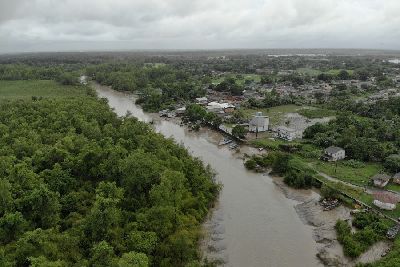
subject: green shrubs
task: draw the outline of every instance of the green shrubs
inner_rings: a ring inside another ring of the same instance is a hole
[[[311,188],[313,185],[315,180],[311,174],[303,172],[299,172],[293,169],[288,172],[284,178],[284,182],[288,185],[295,188]]]
[[[367,165],[365,163],[355,160],[351,159],[347,161],[343,161],[343,165],[354,168],[363,168]]]
[[[252,159],[247,160],[244,164],[247,169],[252,170],[256,169],[257,165],[257,163],[255,159],[251,158]]]
[[[384,238],[389,226],[383,219],[378,216],[374,214],[368,213],[361,213],[355,215],[352,225],[358,229],[358,231],[354,233],[351,232],[351,227],[347,222],[342,220],[338,220],[335,226],[338,241],[343,245],[343,250],[345,255],[352,258],[355,258],[359,256],[364,252],[371,246],[380,240]]]
[[[261,156],[253,156],[248,160],[244,163],[246,168],[252,170],[260,169],[271,168],[273,173],[284,176],[284,182],[288,185],[292,187],[299,188],[309,188],[320,184],[317,181],[314,176],[316,173],[301,160],[298,158],[290,154],[281,152],[272,152],[267,155]]]
[[[330,199],[339,198],[340,196],[340,192],[336,189],[331,186],[323,185],[322,186],[320,190],[320,194],[322,198],[326,198]]]

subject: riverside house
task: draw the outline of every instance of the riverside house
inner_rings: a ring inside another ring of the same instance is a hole
[[[336,161],[341,160],[345,158],[345,150],[339,147],[329,146],[331,147],[326,148],[323,155],[322,159],[328,161]]]
[[[400,172],[398,173],[396,173],[393,177],[393,182],[397,184],[400,184]]]
[[[381,173],[379,173],[372,177],[372,179],[374,186],[381,188],[383,188],[387,185],[391,178],[389,175]]]

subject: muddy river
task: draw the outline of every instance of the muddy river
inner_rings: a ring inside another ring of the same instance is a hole
[[[308,267],[321,266],[316,257],[317,245],[313,239],[312,227],[303,223],[296,212],[294,207],[298,202],[285,197],[281,190],[270,177],[250,172],[245,169],[241,158],[226,147],[221,147],[217,145],[221,138],[220,134],[207,130],[193,133],[173,122],[159,119],[156,115],[144,113],[140,107],[135,105],[131,95],[115,91],[107,87],[94,84],[95,88],[99,96],[107,98],[110,105],[120,117],[128,112],[140,120],[148,122],[153,120],[155,130],[167,137],[172,137],[176,142],[181,143],[196,157],[200,158],[217,172],[217,179],[223,186],[219,201],[210,218],[204,225],[207,233],[203,246],[204,253],[214,259],[219,259],[225,262],[225,266],[246,267],[256,266],[277,267]]]

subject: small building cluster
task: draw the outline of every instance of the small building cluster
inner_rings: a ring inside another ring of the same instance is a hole
[[[384,173],[380,173],[375,175],[371,178],[371,182],[372,181],[374,186],[381,188],[383,188],[389,183],[392,178],[390,175]],[[396,173],[393,177],[393,183],[398,184],[400,184],[400,173]]]

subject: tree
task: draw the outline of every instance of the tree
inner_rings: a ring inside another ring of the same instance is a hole
[[[274,160],[272,167],[273,171],[278,174],[282,174],[286,172],[288,168],[289,161],[291,158],[291,156],[289,154],[285,153],[275,153],[274,156],[275,157]]]
[[[27,194],[21,198],[19,204],[23,213],[25,218],[26,218],[36,226],[45,229],[49,228],[56,225],[60,221],[60,216],[59,212],[61,207],[59,201],[59,194],[52,191],[48,189],[47,184],[39,183],[35,188],[27,192]]]
[[[174,220],[176,224],[177,222],[178,213],[184,208],[184,204],[188,202],[189,199],[192,199],[192,195],[184,186],[187,181],[183,174],[179,172],[173,171],[165,171],[162,175],[160,184],[153,187],[150,192],[150,198],[152,201],[154,206],[168,206],[173,207],[174,211]]]
[[[86,219],[85,227],[85,231],[89,240],[93,241],[108,240],[112,240],[112,234],[115,229],[120,226],[121,221],[122,217],[121,210],[118,205],[123,197],[123,190],[117,187],[115,182],[112,183],[108,182],[101,182],[96,190],[96,199],[90,213]]]
[[[207,113],[207,111],[201,106],[197,104],[191,104],[186,107],[186,110],[184,115],[188,120],[192,122],[203,121]]]
[[[129,250],[135,251],[142,252],[146,254],[151,254],[155,249],[157,245],[158,239],[157,234],[154,232],[138,231],[133,231],[128,234],[127,243]]]
[[[263,75],[260,80],[260,83],[264,85],[267,84],[272,84],[274,81],[273,77],[268,75]]]
[[[0,216],[2,216],[5,212],[10,211],[12,210],[14,201],[11,194],[11,186],[10,182],[6,179],[4,178],[0,178]]]
[[[233,135],[239,138],[245,138],[247,131],[245,127],[241,125],[236,125],[232,130],[232,135]]]
[[[28,223],[20,212],[16,211],[18,212],[11,213],[7,213],[2,217],[0,219],[0,243],[8,243],[14,240],[18,239],[19,236],[23,234],[26,229],[27,229],[29,224]]]
[[[318,80],[321,80],[325,82],[329,82],[333,80],[333,75],[326,73],[322,73],[317,76]]]
[[[349,80],[351,77],[348,71],[345,70],[341,70],[338,74],[337,76],[339,80]]]
[[[38,256],[40,257],[31,257],[29,258],[30,264],[30,266],[35,267],[64,267],[68,266],[66,262],[61,260],[52,261],[43,256]]]
[[[115,258],[114,248],[105,241],[101,241],[93,246],[91,250],[91,254],[90,265],[94,267],[108,267],[113,265],[113,262]]]
[[[131,252],[127,252],[129,253],[124,253],[120,259],[119,258],[117,266],[120,267],[148,267],[149,265],[149,261],[147,256],[143,253]]]
[[[396,154],[392,155],[391,155],[386,158],[384,164],[385,168],[389,170],[391,172],[395,173],[400,172],[400,155]]]

